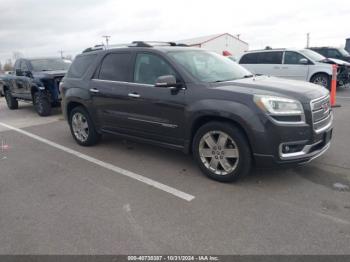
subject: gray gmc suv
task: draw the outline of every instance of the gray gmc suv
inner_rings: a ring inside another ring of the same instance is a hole
[[[72,135],[79,145],[90,146],[98,142],[102,134],[108,133],[193,154],[194,158],[203,172],[211,178],[221,181],[232,181],[248,173],[253,164],[259,166],[292,165],[306,163],[319,156],[329,148],[332,135],[333,114],[329,102],[329,93],[326,88],[310,83],[265,76],[255,76],[239,65],[220,55],[200,49],[181,46],[174,43],[160,43],[135,42],[131,44],[105,50],[101,48],[90,48],[78,55],[60,85],[63,112],[68,121]]]

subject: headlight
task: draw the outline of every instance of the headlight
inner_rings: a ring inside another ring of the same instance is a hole
[[[289,116],[294,115],[304,115],[304,111],[302,106],[300,102],[299,101],[287,98],[271,96],[259,95],[255,95],[254,97],[254,101],[258,107],[268,114],[277,116],[281,115],[285,115]]]

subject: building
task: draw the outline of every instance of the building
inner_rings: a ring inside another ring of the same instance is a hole
[[[249,49],[249,45],[245,42],[238,38],[228,33],[224,33],[222,34],[218,34],[205,36],[196,38],[181,40],[175,42],[186,44],[193,47],[198,47],[213,51],[223,55],[231,55],[235,57],[239,56]]]

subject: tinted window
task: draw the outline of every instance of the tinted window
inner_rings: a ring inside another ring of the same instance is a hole
[[[334,58],[340,58],[342,57],[339,51],[335,49],[329,49],[328,51],[328,55],[325,57]]]
[[[306,58],[302,55],[296,52],[287,51],[286,53],[285,51],[284,64],[300,64],[300,59],[304,59]]]
[[[257,57],[258,53],[251,53],[243,55],[239,62],[241,64],[256,64],[257,62]]]
[[[131,78],[132,55],[129,53],[111,53],[106,56],[103,61],[100,70],[99,75],[99,79],[106,80],[117,81],[130,82]]]
[[[97,55],[82,55],[84,56],[80,56],[76,57],[76,58],[70,67],[70,68],[67,74],[67,77],[75,78],[79,78],[82,77],[89,67],[93,62],[96,56]]]
[[[27,64],[23,59],[20,64],[20,69],[23,71],[28,71],[29,70]]]
[[[312,51],[315,51],[320,54],[327,57],[328,53],[327,55],[327,50],[325,49],[316,49]]]
[[[149,84],[154,85],[158,77],[166,75],[174,75],[176,78],[176,74],[169,64],[160,57],[156,55],[150,54],[138,54],[136,59],[134,77],[134,82],[138,83]]]
[[[257,63],[260,64],[281,64],[282,62],[282,60],[283,52],[279,52],[279,51],[277,52],[263,52],[258,54],[257,59]]]
[[[42,71],[49,71],[64,70],[68,70],[69,66],[71,65],[71,61],[57,58],[51,58],[49,59],[35,59],[29,60],[32,66],[34,72],[35,71],[37,72]]]

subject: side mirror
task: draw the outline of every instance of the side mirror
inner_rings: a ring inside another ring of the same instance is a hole
[[[306,65],[309,63],[308,59],[304,58],[302,58],[299,60],[299,64]]]
[[[23,76],[23,71],[20,69],[16,69],[15,72],[16,76]]]
[[[156,79],[155,87],[169,88],[170,87],[178,87],[179,85],[176,80],[175,76],[171,75],[163,75],[165,76],[161,76]]]

